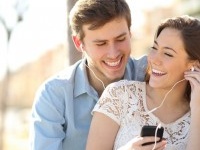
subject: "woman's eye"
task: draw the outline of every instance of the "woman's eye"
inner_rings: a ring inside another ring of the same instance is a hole
[[[168,53],[166,53],[164,54],[170,57],[172,57],[174,56]]]

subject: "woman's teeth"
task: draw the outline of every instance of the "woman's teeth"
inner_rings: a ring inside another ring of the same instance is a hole
[[[164,75],[166,73],[155,69],[152,69],[152,73],[158,75]]]

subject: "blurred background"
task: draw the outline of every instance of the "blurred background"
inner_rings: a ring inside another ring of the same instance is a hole
[[[68,12],[77,0],[0,0],[0,150],[29,150],[29,128],[31,108],[36,90],[43,81],[58,71],[72,64],[76,61],[81,58],[81,54],[76,51],[70,36],[71,32],[68,25]],[[132,56],[137,58],[148,53],[148,49],[152,44],[156,28],[160,21],[169,17],[187,14],[196,17],[200,19],[200,0],[127,0],[132,12],[132,26],[131,31],[133,35],[132,42]]]

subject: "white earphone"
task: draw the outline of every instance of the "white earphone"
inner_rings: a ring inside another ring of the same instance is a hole
[[[194,71],[194,67],[192,66],[190,70],[193,72]]]
[[[84,52],[83,48],[83,44],[80,44],[81,53],[82,52]]]

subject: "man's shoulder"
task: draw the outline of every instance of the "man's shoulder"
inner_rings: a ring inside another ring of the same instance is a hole
[[[75,99],[74,98],[74,89],[78,87],[76,83],[77,73],[78,72],[80,73],[82,71],[80,66],[81,62],[82,61],[79,61],[74,64],[68,67],[67,67],[54,75],[53,75],[47,79],[38,87],[35,98],[36,101],[40,101],[44,98],[48,101],[53,101],[53,102],[65,100],[66,101]],[[79,71],[77,71],[78,69]]]
[[[79,69],[80,63],[81,65],[81,61],[82,60],[78,61],[74,64],[70,66],[67,67],[51,76],[44,81],[45,86],[46,85],[49,85],[54,86],[52,85],[62,86],[62,85],[66,86],[67,83],[67,85],[72,84],[74,83],[74,79],[76,75],[77,69]]]
[[[130,58],[127,65],[127,71],[130,75],[131,74],[130,80],[131,78],[131,80],[144,81],[145,73],[146,73],[147,63],[147,56],[145,55],[143,56],[142,56],[139,58]]]
[[[142,55],[142,56],[137,58],[131,57],[130,60],[132,62],[135,64],[140,65],[138,64],[143,65],[141,64],[146,65],[147,63],[147,56],[146,55]]]

